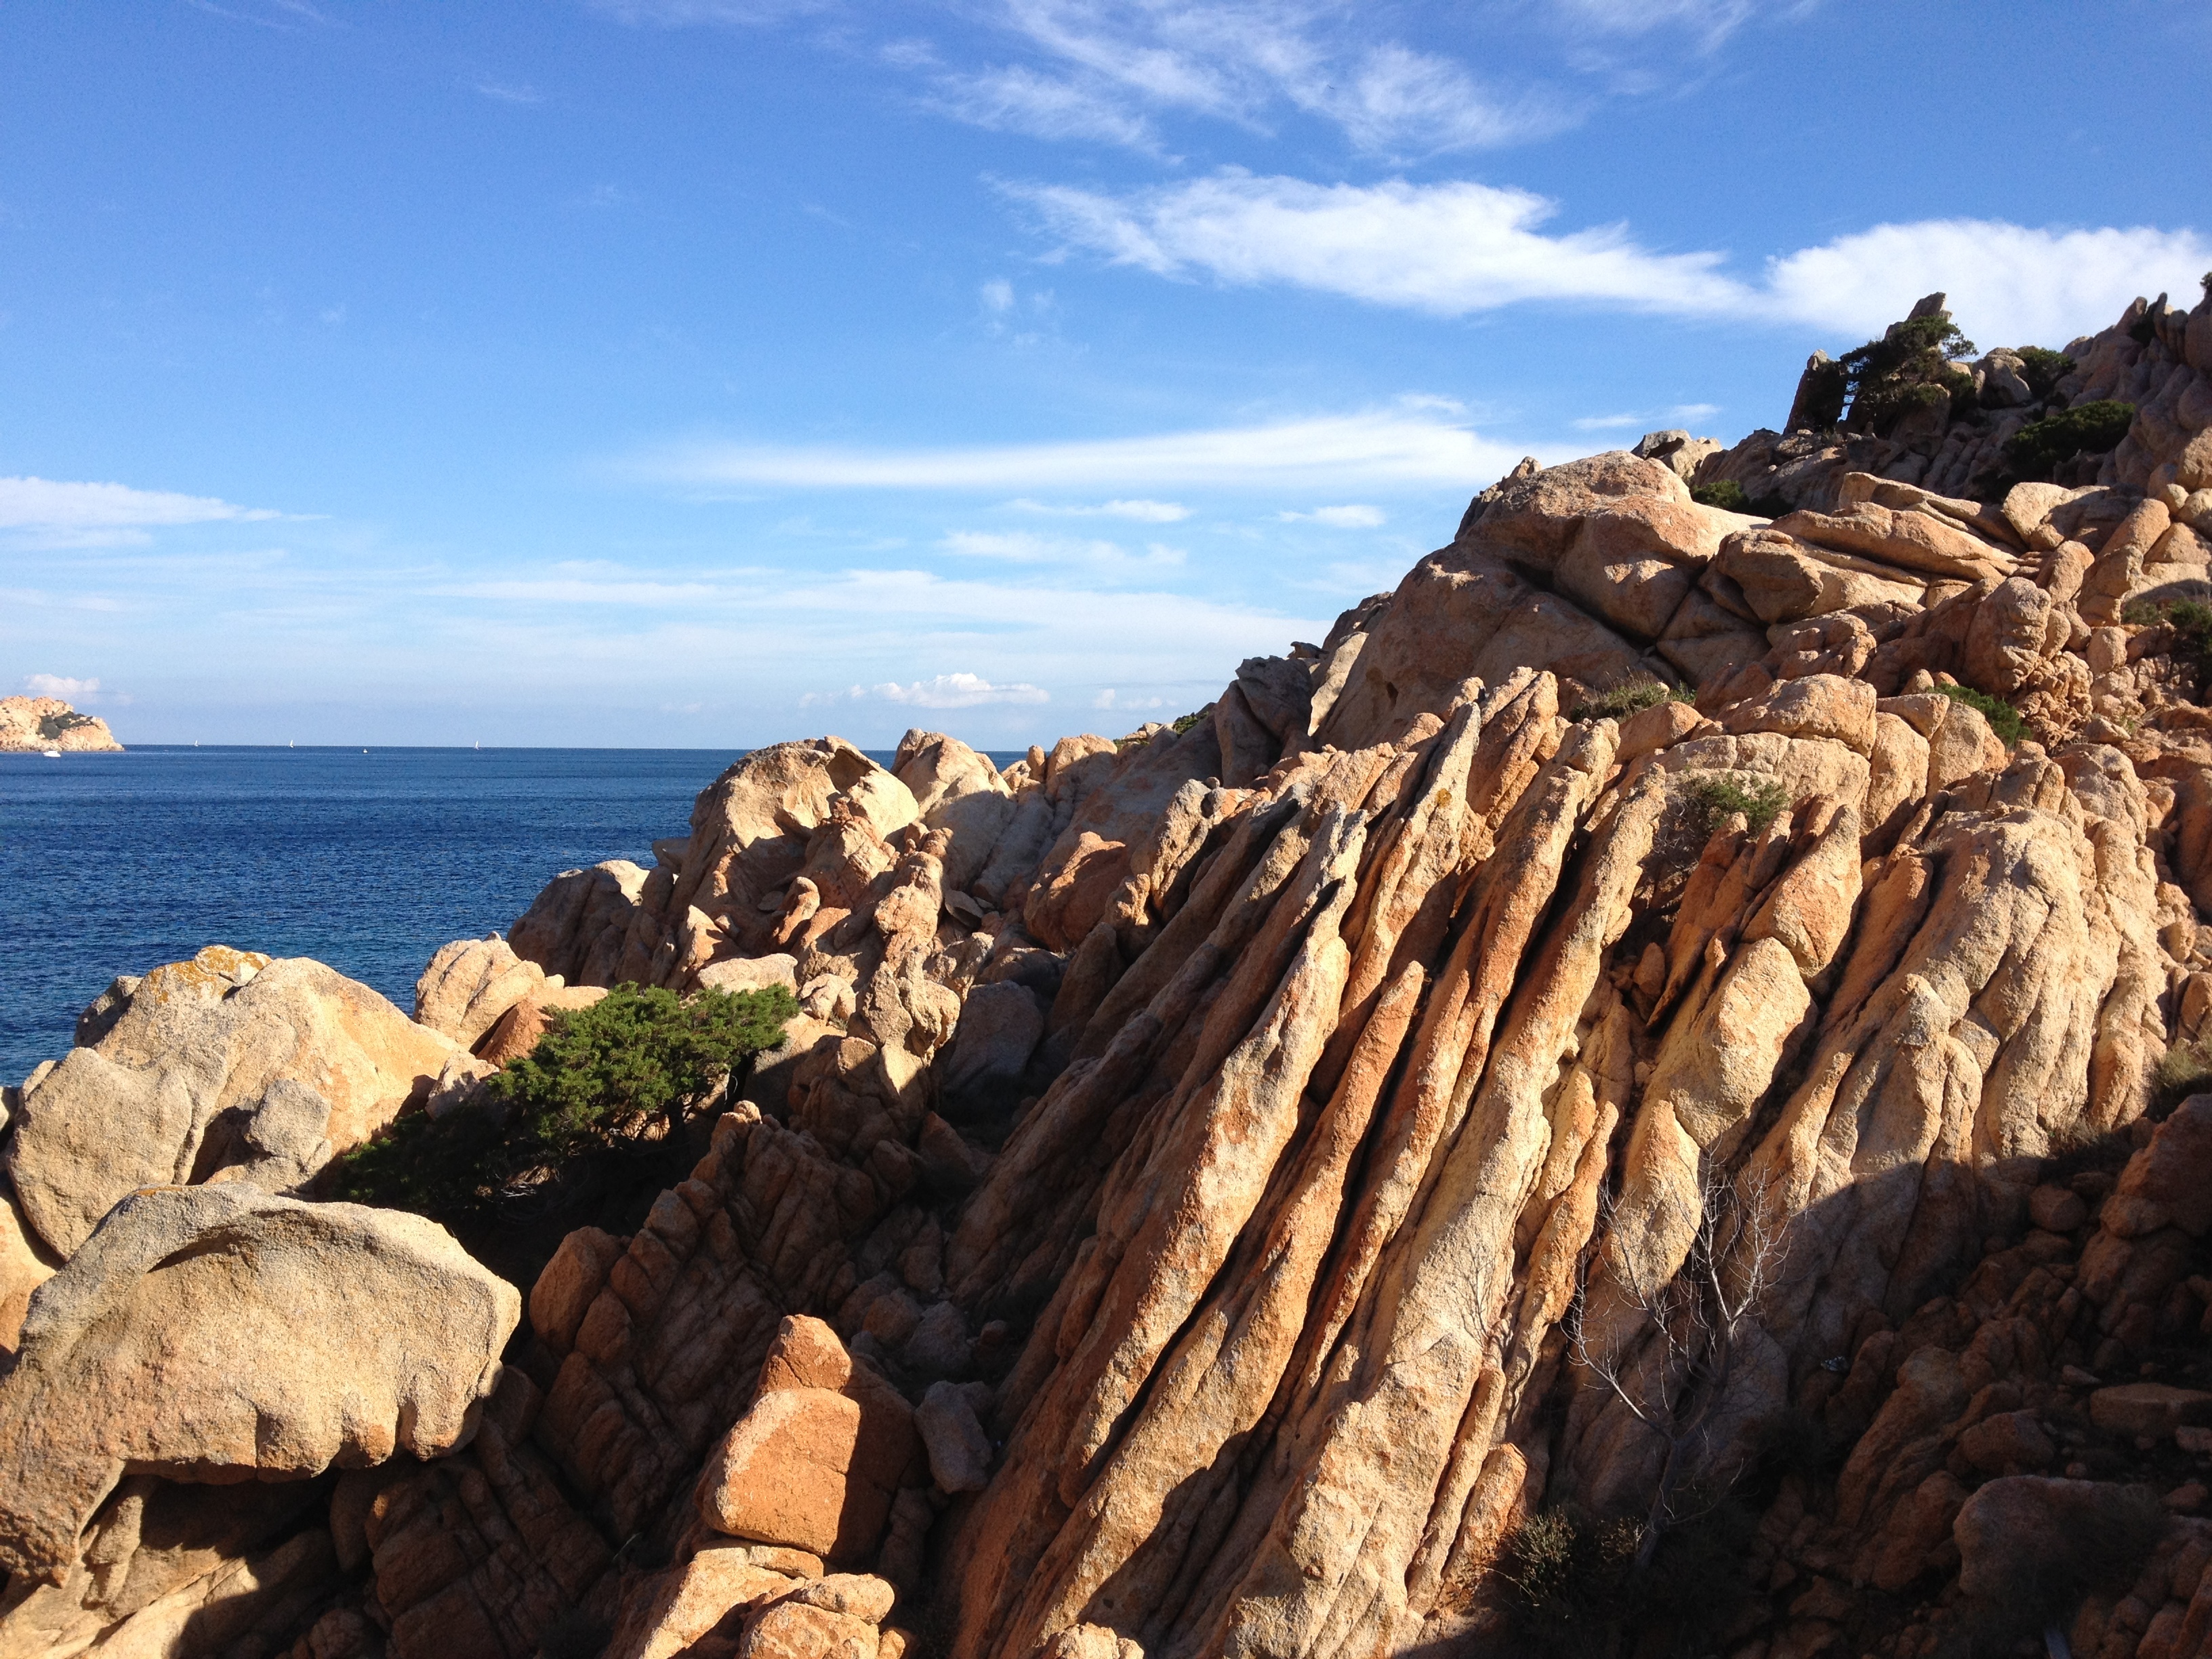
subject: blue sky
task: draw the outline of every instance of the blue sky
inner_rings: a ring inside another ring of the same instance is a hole
[[[1241,657],[1306,638],[1449,536],[1467,497],[1527,452],[1556,460],[1679,424],[1729,441],[1781,418],[1806,354],[1850,347],[1936,287],[1981,345],[2063,343],[2109,323],[2134,293],[2188,295],[2212,261],[2212,9],[2190,0],[1991,5],[1735,0],[1462,0],[1448,5],[1036,0],[568,0],[441,7],[295,0],[140,0],[0,10],[0,690],[58,690],[138,740],[741,745],[830,729],[873,747],[923,724],[996,748],[1174,715],[1212,696]]]

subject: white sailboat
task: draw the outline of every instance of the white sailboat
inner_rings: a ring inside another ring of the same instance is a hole
[[[41,751],[45,758],[61,759],[61,752],[57,749],[49,748]]]

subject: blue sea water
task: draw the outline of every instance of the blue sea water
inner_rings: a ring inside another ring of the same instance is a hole
[[[448,939],[505,930],[556,872],[620,856],[649,865],[652,840],[687,832],[693,798],[744,750],[483,750],[147,746],[120,754],[0,755],[0,1079],[17,1083],[40,1060],[66,1053],[78,1012],[118,974],[139,974],[216,942],[280,956],[312,956],[373,987],[410,1012],[413,985],[432,951]]]

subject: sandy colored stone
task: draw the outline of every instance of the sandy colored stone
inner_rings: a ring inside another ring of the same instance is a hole
[[[786,953],[773,953],[754,957],[732,957],[710,963],[696,972],[699,987],[730,993],[745,993],[781,987],[797,997],[798,988],[796,957]]]
[[[2107,1230],[2124,1237],[2137,1237],[2172,1224],[2197,1237],[2212,1229],[2212,1095],[2196,1095],[2179,1105],[2154,1131],[2150,1143],[2129,1161],[2103,1218]]]
[[[556,1354],[565,1354],[573,1346],[578,1328],[607,1279],[609,1271],[623,1253],[623,1241],[588,1225],[567,1234],[532,1285],[527,1302],[531,1327]]]
[[[213,1172],[198,1166],[218,1114],[257,1103],[280,1080],[304,1085],[330,1107],[324,1134],[334,1153],[356,1146],[388,1123],[411,1096],[426,1094],[457,1046],[447,1036],[412,1022],[376,993],[306,957],[267,963],[240,983],[206,965],[207,951],[194,962],[149,972],[120,1017],[94,1048],[75,1049],[27,1096],[8,1151],[9,1168],[27,1222],[58,1255],[73,1253],[112,1205],[137,1188],[185,1182]]]
[[[861,1534],[878,1527],[888,1514],[889,1493],[853,1490],[848,1477],[860,1432],[859,1404],[828,1389],[786,1389],[763,1396],[732,1431],[710,1462],[700,1490],[700,1512],[708,1524],[722,1533],[759,1541],[792,1545],[826,1557],[851,1553]]]
[[[1692,586],[1697,567],[1711,558],[1734,521],[1692,502],[1680,477],[1663,465],[1621,451],[1558,465],[1507,484],[1461,535],[1460,544],[1489,551],[1543,574],[1555,589],[1613,628],[1647,639],[1657,639]]]
[[[1861,755],[1871,754],[1875,737],[1876,700],[1873,687],[1864,682],[1832,674],[1816,674],[1782,682],[1761,696],[1743,702],[1726,711],[1720,722],[1723,731],[1735,736],[1765,731],[1796,738],[1825,738],[1840,742]]]
[[[1919,800],[1926,792],[1929,765],[1929,740],[1900,716],[1885,710],[1876,714],[1874,746],[1869,754],[1870,772],[1863,817],[1870,830],[1886,826],[1905,808]]]
[[[868,1365],[854,1364],[830,1327],[817,1319],[796,1315],[781,1320],[762,1364],[755,1401],[714,1450],[697,1492],[700,1515],[720,1531],[763,1542],[788,1545],[841,1561],[866,1560],[883,1532],[894,1492],[910,1478],[917,1461],[918,1443],[912,1409],[892,1386]]]
[[[53,1583],[74,1559],[81,1525],[127,1468],[187,1478],[288,1480],[405,1455],[434,1457],[465,1442],[520,1310],[515,1291],[470,1259],[440,1226],[416,1216],[348,1205],[308,1205],[232,1186],[148,1191],[126,1199],[39,1296],[23,1327],[16,1365],[0,1382],[0,1563]]]
[[[13,1353],[32,1294],[56,1271],[28,1234],[13,1195],[0,1190],[0,1352]]]
[[[1742,938],[1748,942],[1773,937],[1787,947],[1802,974],[1808,980],[1821,973],[1834,961],[1848,937],[1861,891],[1860,825],[1858,814],[1848,806],[1838,806],[1814,842],[1782,877],[1744,926]]]
[[[441,947],[433,957],[416,988],[415,1020],[449,1036],[464,1048],[473,1049],[487,1031],[514,1005],[544,988],[545,971],[536,963],[520,959],[506,940],[495,935],[489,939],[457,940]]]
[[[834,1573],[823,1576],[794,1592],[788,1599],[794,1604],[818,1608],[872,1624],[878,1624],[889,1615],[896,1601],[897,1592],[890,1583],[872,1574]]]
[[[1826,615],[1855,606],[1890,603],[1917,605],[1924,592],[1924,583],[1908,574],[1814,545],[1777,527],[1745,530],[1729,536],[1721,545],[1712,568],[1715,574],[1733,582],[1743,602],[1763,624],[1784,623]]]
[[[1867,501],[1833,514],[1802,511],[1790,513],[1774,521],[1771,531],[1826,548],[1861,555],[1910,572],[1972,580],[1991,575],[2001,577],[2011,574],[2012,556],[1964,530],[1949,526],[1933,514],[1915,510],[1898,511]]]
[[[1621,722],[1616,763],[1624,766],[1642,756],[1667,747],[1693,732],[1705,722],[1692,704],[1670,698],[1635,713]]]
[[[690,1560],[661,1574],[652,1593],[626,1613],[605,1650],[607,1659],[678,1659],[735,1613],[741,1619],[748,1611],[793,1590],[802,1580],[757,1565],[749,1546],[710,1544],[699,1549]]]
[[[1420,712],[1443,709],[1453,690],[1469,678],[1497,684],[1523,666],[1571,678],[1583,686],[1609,685],[1637,671],[1638,652],[1627,640],[1565,599],[1528,583],[1496,552],[1456,546],[1430,556],[1404,578],[1316,738],[1321,743],[1353,749],[1403,732]]]
[[[72,752],[97,751],[120,752],[123,747],[102,720],[80,713],[63,700],[47,696],[10,696],[0,698],[0,751],[41,751],[50,749]]]
[[[878,1659],[878,1632],[873,1624],[790,1599],[774,1604],[747,1622],[735,1648],[736,1659]]]

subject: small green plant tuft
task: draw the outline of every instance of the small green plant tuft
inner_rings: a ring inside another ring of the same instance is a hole
[[[2099,399],[2042,417],[2024,426],[2006,445],[2006,460],[2013,473],[2023,480],[2046,481],[2060,465],[2078,454],[2100,454],[2117,447],[2134,420],[2135,405],[2116,399]]]
[[[484,1219],[521,1203],[557,1207],[565,1194],[592,1188],[608,1165],[650,1159],[689,1112],[708,1103],[756,1054],[775,1046],[798,1009],[795,999],[781,986],[742,994],[705,989],[686,1002],[667,989],[624,985],[589,1007],[558,1012],[534,1049],[487,1080],[481,1101],[456,1107],[435,1120],[421,1111],[403,1115],[382,1134],[337,1160],[341,1196],[453,1220]]]
[[[1169,723],[1171,729],[1177,735],[1183,733],[1209,716],[1211,705],[1206,708],[1180,715]]]
[[[1731,479],[1721,479],[1710,483],[1694,486],[1691,491],[1693,501],[1705,506],[1737,514],[1749,514],[1750,500],[1740,483]]]
[[[1939,694],[1972,708],[1983,714],[1995,734],[2009,748],[2031,735],[2029,726],[2012,705],[1995,696],[1965,685],[1939,684],[1936,689]]]
[[[2060,381],[2073,372],[2076,366],[2073,359],[2061,352],[2040,347],[2030,346],[2018,349],[2014,355],[2021,360],[2024,374],[2032,398],[2041,403],[2051,396]]]
[[[1667,684],[1650,676],[1638,676],[1621,682],[1583,701],[1571,713],[1570,719],[1575,721],[1609,719],[1618,720],[1665,702],[1673,701],[1686,702],[1694,701],[1687,691]]]
[[[1753,834],[1764,832],[1792,799],[1788,787],[1778,781],[1716,775],[1693,780],[1686,790],[1698,833],[1707,836],[1729,817],[1741,812]]]

